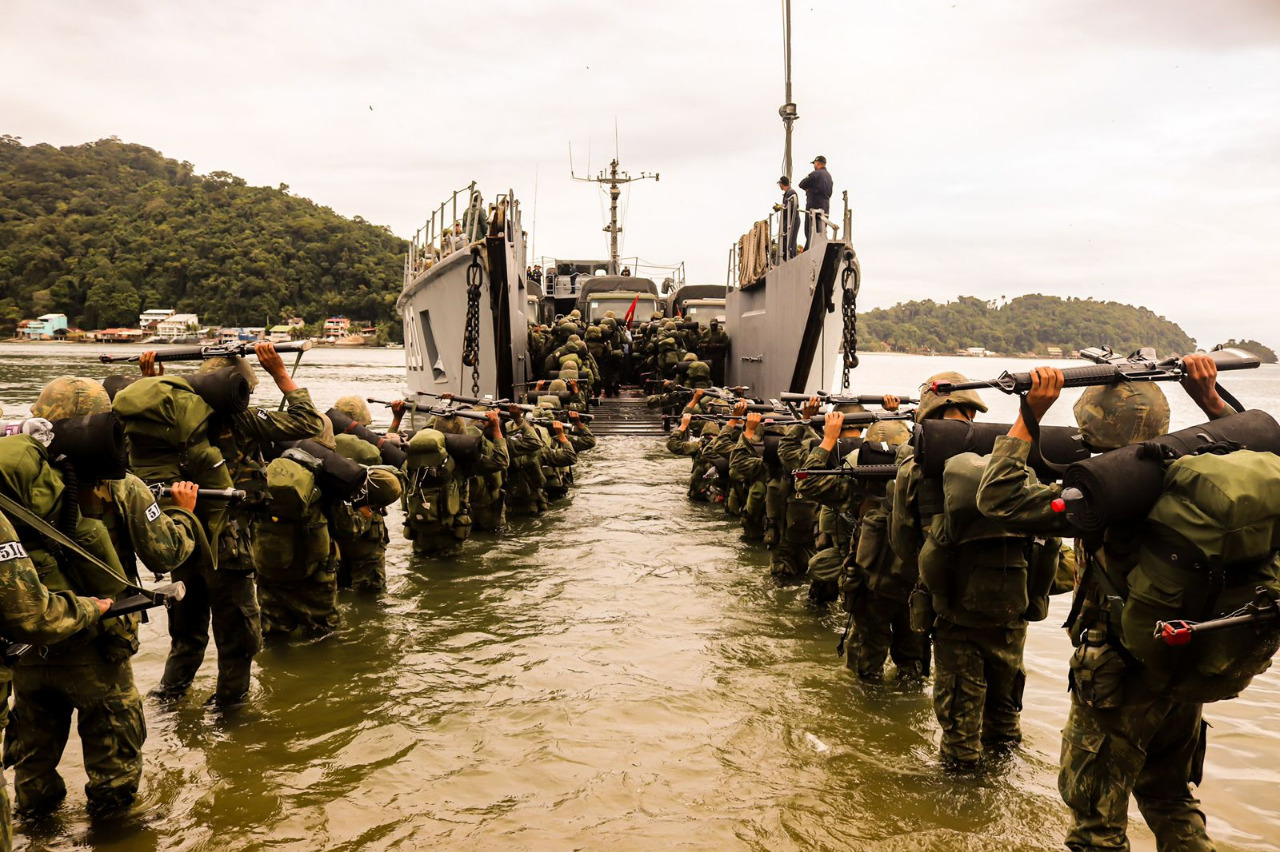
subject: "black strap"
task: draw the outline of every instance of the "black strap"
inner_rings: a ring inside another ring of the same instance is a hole
[[[1234,409],[1235,413],[1242,413],[1247,410],[1235,397],[1220,384],[1215,383],[1215,389],[1220,397],[1229,405]]]
[[[1040,424],[1038,419],[1028,403],[1026,394],[1019,394],[1019,413],[1024,425],[1031,436],[1032,442],[1031,450],[1046,468],[1060,474],[1064,474],[1067,469],[1067,465],[1061,465],[1046,458],[1041,451],[1040,432]]]
[[[113,568],[52,525],[4,493],[0,491],[0,509],[16,518],[29,527],[60,545],[76,553],[92,565],[122,584],[128,589],[140,594],[150,594],[147,590],[131,582],[126,578],[116,573]]]

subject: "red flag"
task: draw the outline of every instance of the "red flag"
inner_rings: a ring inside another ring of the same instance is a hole
[[[635,313],[638,303],[638,294],[634,299],[624,316],[625,323],[628,330],[631,329]]]

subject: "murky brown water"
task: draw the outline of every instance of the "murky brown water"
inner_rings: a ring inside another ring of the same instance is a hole
[[[810,608],[801,588],[778,588],[767,579],[767,554],[739,542],[736,526],[711,507],[689,505],[682,496],[689,461],[668,456],[658,439],[606,438],[582,463],[573,497],[500,539],[474,538],[456,561],[415,560],[397,536],[389,552],[390,591],[381,602],[343,598],[344,627],[336,636],[308,645],[273,645],[258,658],[252,709],[229,721],[200,706],[214,685],[207,665],[189,702],[172,711],[147,703],[149,733],[141,802],[128,822],[92,827],[85,816],[78,745],[74,738],[63,763],[73,793],[57,817],[37,825],[19,824],[19,844],[40,849],[174,850],[229,849],[619,848],[936,850],[1059,849],[1067,817],[1055,791],[1059,728],[1065,719],[1067,640],[1058,629],[1068,602],[1058,598],[1049,621],[1033,626],[1029,640],[1024,749],[1000,769],[977,779],[946,776],[935,763],[936,728],[926,692],[864,687],[851,678],[833,652],[843,620],[836,610]],[[1209,707],[1211,737],[1202,796],[1220,849],[1280,849],[1280,677],[1270,672],[1239,700]],[[402,351],[309,352],[298,377],[324,409],[345,392],[391,396],[402,388]],[[47,379],[66,372],[103,376],[92,346],[0,346],[0,393],[7,417],[18,416]],[[952,366],[986,377],[1012,361],[866,356],[857,374],[859,391],[909,391],[927,375]],[[1228,382],[1244,401],[1280,414],[1280,368],[1269,368]],[[157,684],[167,646],[162,616],[147,626],[134,670],[143,691]],[[1195,422],[1188,402],[1173,392],[1175,427]],[[993,419],[1013,416],[1010,400],[991,398]],[[1134,826],[1135,849],[1153,849],[1149,832]],[[1049,422],[1070,422],[1070,407],[1063,403]]]

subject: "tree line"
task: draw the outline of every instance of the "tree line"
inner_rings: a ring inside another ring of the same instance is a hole
[[[295,314],[312,321],[336,314],[386,325],[400,336],[393,306],[402,288],[402,265],[407,241],[358,217],[349,219],[288,191],[288,186],[257,187],[226,171],[197,175],[191,163],[168,158],[153,149],[112,138],[76,146],[24,145],[18,137],[0,136],[0,333],[12,334],[17,320],[50,312],[66,313],[72,324],[88,329],[137,325],[139,312],[155,307],[199,314],[203,325],[270,325]]]
[[[1180,326],[1148,309],[1115,302],[1031,294],[1000,302],[963,296],[954,301],[941,303],[930,300],[904,302],[887,309],[875,309],[859,315],[859,335],[868,349],[912,353],[949,353],[978,346],[995,353],[1011,355],[1029,354],[1046,355],[1052,346],[1064,352],[1105,345],[1126,353],[1142,347],[1154,347],[1162,355],[1195,351],[1195,343]]]

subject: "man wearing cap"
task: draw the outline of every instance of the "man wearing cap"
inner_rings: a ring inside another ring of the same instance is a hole
[[[817,216],[817,211],[821,211],[823,220],[829,215],[831,197],[833,189],[833,180],[826,166],[826,156],[819,155],[812,162],[814,169],[798,186],[806,192],[805,206],[807,213],[805,219],[805,250],[810,248],[814,228],[813,223]],[[819,233],[822,226],[818,226]]]
[[[779,253],[779,262],[791,259],[796,255],[796,247],[798,231],[798,195],[795,189],[791,187],[789,176],[783,175],[778,179],[778,186],[783,192],[782,201],[773,207],[775,211],[780,212],[778,249]]]

